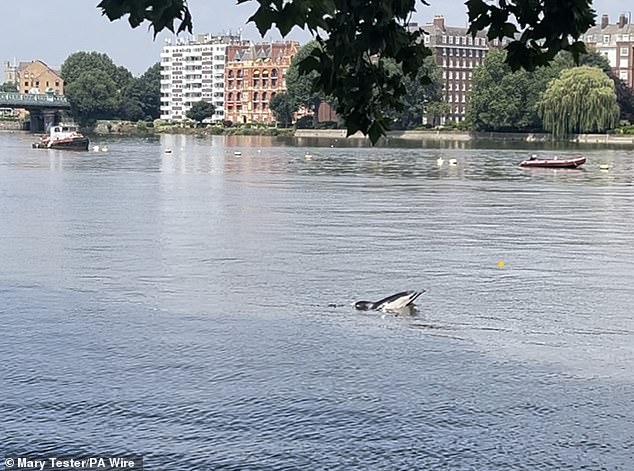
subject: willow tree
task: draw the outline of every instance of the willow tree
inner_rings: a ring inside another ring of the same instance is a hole
[[[558,77],[551,82],[537,104],[537,110],[543,122],[544,128],[552,133],[555,138],[561,138],[573,133],[603,132],[614,127],[618,124],[619,112],[613,81],[599,68],[584,66],[563,70]]]

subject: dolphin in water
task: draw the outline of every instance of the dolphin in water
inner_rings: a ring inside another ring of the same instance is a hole
[[[409,309],[414,307],[414,301],[426,291],[424,290],[417,291],[413,290],[408,290],[388,296],[376,302],[366,301],[357,301],[354,305],[356,310],[375,310],[387,312],[401,311],[405,309]]]

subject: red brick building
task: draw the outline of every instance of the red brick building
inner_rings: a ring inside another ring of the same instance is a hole
[[[237,124],[251,123],[274,124],[275,119],[269,108],[270,99],[277,94],[286,90],[285,76],[292,59],[299,47],[298,43],[294,41],[262,43],[247,45],[228,45],[227,50],[227,57],[225,67],[225,119]]]

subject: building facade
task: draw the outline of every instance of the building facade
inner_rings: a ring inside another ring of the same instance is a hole
[[[225,119],[237,124],[251,123],[274,124],[275,119],[269,107],[270,100],[277,94],[286,90],[285,78],[292,59],[299,49],[299,44],[294,41],[262,43],[248,45],[230,45],[227,49],[227,58],[225,80]]]
[[[423,25],[422,29],[428,34],[424,34],[424,44],[432,49],[435,61],[441,70],[444,84],[443,95],[445,102],[449,104],[450,112],[441,122],[448,120],[457,122],[465,119],[468,102],[468,95],[472,88],[472,78],[474,69],[482,64],[489,48],[489,43],[484,32],[478,33],[475,38],[467,33],[467,28],[445,26],[444,16],[436,15],[431,23]],[[497,46],[499,41],[495,40],[490,45]]]
[[[38,60],[11,64],[7,61],[5,69],[5,81],[15,83],[17,91],[21,93],[37,93],[41,94],[50,93],[61,95],[64,93],[64,82],[59,72],[51,68],[42,61]]]
[[[630,87],[634,87],[634,28],[631,23],[629,15],[621,14],[616,24],[609,24],[609,16],[604,14],[602,16],[600,24],[589,29],[585,34],[583,38],[589,49],[593,49],[607,58],[613,71],[617,77],[623,80]]]
[[[214,36],[209,34],[198,35],[192,40],[177,38],[174,44],[170,41],[164,46],[161,55],[161,119],[172,121],[181,121],[186,119],[186,114],[194,102],[203,100],[215,104],[215,113],[211,120],[215,122],[220,122],[224,120],[224,99],[226,51],[229,45],[238,44],[247,44],[239,36],[229,35]]]

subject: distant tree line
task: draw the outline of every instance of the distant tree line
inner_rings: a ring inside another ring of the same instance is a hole
[[[122,66],[117,66],[107,54],[95,52],[76,52],[67,57],[61,68],[61,75],[65,82],[64,93],[70,102],[72,115],[81,125],[89,126],[99,119],[118,119],[134,121],[158,119],[160,112],[160,64],[156,63],[139,77],[134,77],[130,71]]]
[[[513,71],[508,64],[505,50],[492,49],[474,73],[466,120],[462,125],[467,129],[478,131],[519,132],[551,132],[557,137],[580,132],[603,132],[616,127],[620,121],[634,122],[634,97],[631,89],[613,73],[606,58],[598,53],[581,55],[580,67],[576,66],[570,53],[560,52],[548,66],[538,67],[532,72],[521,70]],[[124,67],[116,65],[106,54],[94,52],[77,52],[69,56],[62,66],[61,73],[74,118],[83,125],[90,125],[98,119],[151,120],[160,117],[160,64],[155,64],[139,77],[135,77]],[[443,83],[441,71],[429,56],[415,78],[405,78],[402,82],[405,91],[403,108],[383,110],[393,129],[413,129],[421,126],[424,115],[428,124],[435,125],[449,112],[449,105],[443,101]],[[293,59],[286,76],[286,91],[275,95],[268,104],[278,123],[285,127],[291,126],[298,111],[304,110],[308,116],[294,124],[299,127],[317,127],[317,112],[322,102],[336,105],[334,97],[326,96],[314,86],[314,76],[302,73],[300,64],[318,44],[312,41],[301,48]],[[191,109],[187,117],[200,122],[214,114],[213,105],[204,102]],[[397,64],[385,61],[386,74],[400,77]],[[9,90],[13,84],[2,84],[2,89]]]
[[[466,128],[479,131],[518,132],[550,132],[557,138],[573,133],[605,132],[618,126],[619,120],[630,122],[634,121],[634,98],[631,89],[613,73],[606,57],[594,52],[580,56],[580,65],[576,67],[570,53],[560,52],[548,66],[540,67],[531,72],[524,70],[512,71],[506,62],[506,51],[494,49],[488,53],[482,65],[475,70],[467,113]]]

